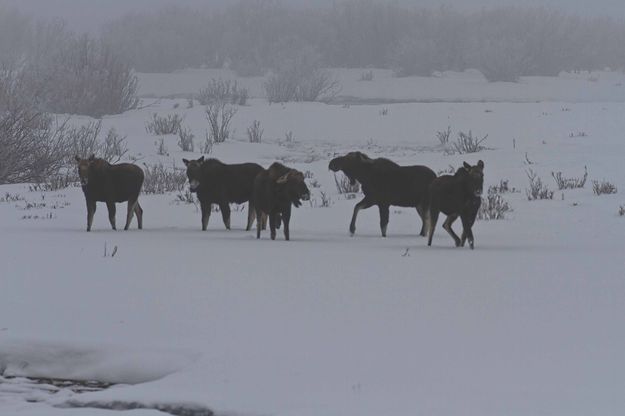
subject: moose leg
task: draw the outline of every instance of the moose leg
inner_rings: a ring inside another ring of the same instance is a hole
[[[138,225],[138,229],[142,229],[143,224],[142,220],[143,210],[138,201],[137,199],[137,202],[134,209],[135,209],[135,213],[137,217]]]
[[[266,225],[266,216],[259,208],[255,208],[256,212],[256,216],[257,220],[256,224],[257,228],[257,239],[260,239],[262,229],[265,229]]]
[[[116,230],[116,219],[115,221],[116,209],[115,202],[107,202],[107,207],[109,215],[109,219],[111,226],[113,230]]]
[[[356,221],[358,213],[361,209],[366,209],[374,205],[374,204],[365,197],[364,199],[359,202],[355,205],[349,229],[350,233],[352,236],[355,234],[356,228]]]
[[[248,204],[248,217],[247,221],[246,232],[250,230],[257,216],[256,213],[253,203],[250,201]]]
[[[220,210],[222,214],[222,218],[225,226],[227,230],[230,230],[230,220],[231,212],[229,204],[226,202],[219,204]]]
[[[272,211],[269,215],[269,216],[270,235],[272,240],[275,240],[276,236],[276,224],[279,213],[273,212]]]
[[[383,237],[386,237],[386,233],[389,220],[389,206],[387,205],[379,205],[380,220],[380,224],[381,232]]]
[[[291,206],[289,205],[282,213],[282,219],[284,227],[283,232],[284,232],[285,240],[288,241],[290,240],[290,231],[289,226],[290,222],[291,210]]]
[[[463,248],[468,237],[470,249],[474,249],[474,237],[472,231],[472,226],[475,220],[472,216],[468,215],[462,215],[461,218],[463,229],[461,240],[461,245]]]
[[[206,231],[211,213],[211,204],[207,202],[201,201],[200,200],[201,211],[201,215],[202,231]]]
[[[127,214],[126,223],[124,229],[124,230],[128,230],[134,214],[137,202],[136,198],[134,201],[130,200],[128,200],[127,209]]]
[[[429,227],[428,246],[431,246],[432,241],[435,230],[439,215],[440,210],[439,212],[438,208],[430,207],[429,212],[429,223],[428,225]]]
[[[92,224],[94,216],[96,209],[96,201],[87,200],[86,202],[87,208],[87,231],[91,231]]]
[[[428,211],[426,207],[425,207],[421,204],[416,207],[416,209],[422,221],[422,227],[419,235],[423,237],[427,235],[427,220]]]
[[[450,236],[454,239],[456,247],[459,247],[461,244],[461,240],[453,230],[452,227],[453,222],[458,218],[458,214],[450,214],[445,221],[443,225],[443,228],[448,232]]]

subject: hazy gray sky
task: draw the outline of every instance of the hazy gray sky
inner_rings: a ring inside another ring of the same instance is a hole
[[[197,6],[207,6],[213,4],[225,4],[232,3],[237,0],[66,0],[0,0],[0,4],[6,4],[16,6],[26,12],[34,14],[39,17],[48,16],[63,17],[73,27],[82,30],[94,30],[102,23],[106,21],[132,11],[151,10],[161,5],[170,4]],[[574,14],[598,16],[613,16],[625,19],[625,0],[389,0],[399,3],[420,6],[434,6],[447,5],[459,9],[472,9],[505,5],[528,6],[541,6],[560,10]],[[282,0],[282,4],[295,4],[309,6],[331,4],[334,0]]]

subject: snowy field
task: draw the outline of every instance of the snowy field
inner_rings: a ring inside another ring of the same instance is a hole
[[[144,230],[110,231],[105,206],[99,203],[92,233],[86,233],[86,210],[82,191],[77,186],[54,192],[33,191],[27,184],[0,187],[0,415],[111,415],[130,408],[129,415],[326,416],[407,415],[620,415],[625,411],[625,218],[617,213],[625,201],[625,82],[623,75],[608,73],[523,80],[522,84],[484,84],[470,74],[390,81],[381,70],[370,83],[357,81],[360,71],[338,71],[344,81],[342,96],[374,101],[444,101],[343,105],[312,103],[268,104],[254,92],[261,80],[248,80],[254,97],[233,117],[234,138],[214,147],[211,155],[225,162],[254,161],[266,166],[277,160],[309,173],[312,201],[293,211],[290,242],[270,240],[267,231],[258,242],[253,231],[243,232],[247,212],[242,207],[232,212],[233,231],[225,231],[219,213],[212,214],[208,231],[201,233],[199,207],[179,202],[176,194],[143,195]],[[518,191],[502,194],[513,210],[503,221],[478,221],[474,227],[476,250],[457,249],[439,223],[432,248],[417,234],[421,223],[413,209],[392,208],[387,238],[380,238],[377,208],[360,212],[356,236],[350,237],[347,228],[355,200],[339,194],[327,161],[352,149],[390,158],[402,164],[425,164],[438,172],[482,159],[485,163],[485,188],[505,180]],[[158,137],[147,134],[144,126],[151,114],[181,114],[200,146],[207,126],[202,106],[186,109],[186,99],[143,98],[142,109],[104,118],[104,129],[114,127],[127,138],[130,153],[142,164],[158,161],[181,168],[183,159],[201,155],[178,151],[176,136],[164,136],[169,156],[156,156]],[[143,96],[195,93],[208,79],[198,70],[170,75],[141,74]],[[447,128],[488,137],[483,152],[469,155],[446,155],[435,134]],[[25,377],[97,381],[114,385],[101,391],[81,392],[36,384]],[[532,169],[555,194],[553,200],[527,201],[528,170]],[[550,173],[561,171],[565,177],[582,177],[586,165],[589,179],[583,189],[559,191]],[[265,130],[262,144],[248,143],[245,131],[257,119]],[[592,180],[608,180],[618,188],[617,194],[594,196]],[[330,207],[321,207],[321,192],[330,197]],[[118,225],[122,220],[125,204],[118,207]],[[284,139],[292,131],[294,142]]]

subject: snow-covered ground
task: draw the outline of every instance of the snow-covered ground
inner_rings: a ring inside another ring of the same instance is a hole
[[[0,413],[4,415],[111,415],[114,409],[133,409],[130,415],[190,414],[303,416],[400,415],[619,415],[625,411],[625,242],[625,218],[618,215],[625,188],[625,97],[617,75],[604,74],[606,81],[542,79],[530,95],[522,85],[496,84],[451,92],[454,82],[465,85],[474,81],[437,78],[415,80],[430,85],[420,96],[418,86],[406,88],[406,95],[381,96],[375,92],[386,80],[378,72],[357,97],[383,99],[459,98],[469,102],[482,90],[481,99],[507,102],[329,105],[314,103],[270,105],[260,98],[254,98],[233,117],[234,139],[213,147],[212,155],[227,162],[254,161],[266,166],[277,159],[312,174],[313,202],[293,211],[290,243],[243,231],[246,211],[233,211],[233,231],[225,231],[219,213],[212,214],[208,232],[201,232],[198,207],[178,202],[175,194],[141,196],[145,230],[110,231],[104,206],[99,204],[92,233],[85,233],[86,212],[82,191],[77,187],[55,192],[30,191],[28,185],[0,186],[0,207]],[[439,171],[484,159],[486,187],[505,179],[518,191],[502,195],[514,210],[502,221],[479,221],[475,226],[476,250],[456,249],[440,225],[431,248],[417,234],[420,223],[414,209],[392,208],[387,239],[380,238],[376,208],[360,212],[356,236],[350,237],[347,229],[354,203],[338,193],[327,164],[332,156],[356,149],[407,164],[425,164]],[[103,119],[127,137],[130,154],[149,164],[159,160],[181,168],[181,159],[201,155],[179,152],[174,135],[164,137],[170,156],[156,156],[156,137],[146,134],[145,123],[152,113],[180,113],[200,144],[207,126],[201,105],[186,110],[186,100],[144,98],[143,109]],[[584,189],[557,191],[553,200],[529,202],[525,196],[530,168],[554,191],[553,170],[568,177],[582,176],[586,165],[590,177]],[[471,155],[446,155],[434,134],[447,128],[487,136],[487,150]],[[47,391],[20,377],[96,380],[117,385],[98,392]],[[175,94],[198,90],[203,84],[177,84],[175,75],[160,75],[160,84],[143,81],[144,94]],[[618,194],[594,196],[591,181],[606,179],[620,189]],[[264,129],[263,144],[246,143],[245,130],[256,119]],[[569,83],[588,83],[588,91],[571,90],[558,85]],[[319,207],[322,191],[331,198],[330,207]],[[296,141],[287,144],[284,133],[291,131]],[[550,102],[530,102],[549,96]]]
[[[556,77],[523,77],[518,83],[488,83],[478,71],[468,69],[465,73],[449,72],[438,73],[433,77],[394,77],[392,70],[374,69],[330,69],[332,77],[341,84],[336,101],[343,102],[479,102],[487,101],[502,102],[527,102],[550,101],[581,102],[625,102],[625,74],[614,72],[597,72],[563,73]],[[264,97],[263,85],[265,77],[236,78],[234,71],[213,69],[188,69],[166,74],[138,73],[140,83],[139,94],[145,96],[166,97],[170,96],[195,94],[212,79],[237,80],[239,85],[248,89],[250,97]],[[362,81],[360,76],[371,71],[373,75],[373,81]]]

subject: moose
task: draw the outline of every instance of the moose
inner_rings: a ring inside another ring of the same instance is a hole
[[[387,228],[389,220],[389,206],[415,207],[422,220],[421,236],[426,236],[426,221],[429,186],[436,176],[436,175],[429,167],[417,165],[413,166],[401,166],[386,158],[380,158],[372,159],[362,152],[354,151],[343,156],[332,159],[329,164],[329,169],[334,172],[343,171],[353,185],[357,181],[361,183],[364,198],[355,205],[349,229],[351,235],[355,235],[357,215],[359,211],[378,204],[380,215],[380,225],[382,236],[386,237]]]
[[[138,228],[142,229],[142,220],[143,210],[138,202],[138,198],[144,179],[144,173],[139,166],[127,163],[111,164],[104,160],[96,157],[92,154],[89,158],[85,159],[75,156],[78,167],[78,172],[87,207],[87,231],[91,231],[94,216],[96,209],[96,202],[105,202],[108,209],[109,219],[112,229],[116,231],[116,203],[127,201],[127,215],[124,230],[128,230],[134,213],[137,217]]]
[[[189,180],[191,191],[196,193],[201,207],[201,216],[202,230],[206,231],[210,217],[212,204],[217,204],[220,209],[225,227],[230,231],[231,223],[230,219],[231,213],[229,203],[241,204],[249,201],[246,231],[250,230],[255,218],[256,212],[252,198],[254,186],[254,177],[264,169],[259,165],[254,163],[226,164],[214,158],[207,159],[203,156],[196,160],[182,159],[186,167],[186,173]]]
[[[291,238],[289,229],[291,213],[291,204],[298,208],[301,204],[301,200],[310,200],[310,191],[306,186],[303,173],[295,169],[289,168],[280,163],[275,162],[266,170],[261,171],[256,177],[254,183],[254,204],[256,211],[256,217],[259,218],[264,214],[269,217],[271,239],[275,241],[276,235],[276,229],[280,227],[280,222],[284,222],[284,236],[287,241]],[[257,238],[260,239],[262,226],[261,221],[257,221]]]
[[[435,179],[430,186],[430,193],[429,214],[430,218],[428,246],[431,246],[432,240],[439,214],[441,212],[448,216],[443,225],[443,227],[450,235],[454,239],[456,247],[464,246],[468,238],[470,248],[474,250],[474,239],[472,228],[481,204],[481,196],[483,189],[483,175],[484,163],[481,159],[474,167],[465,162],[462,167],[458,169],[454,175],[443,175]],[[464,228],[460,239],[452,229],[452,224],[460,216]]]

